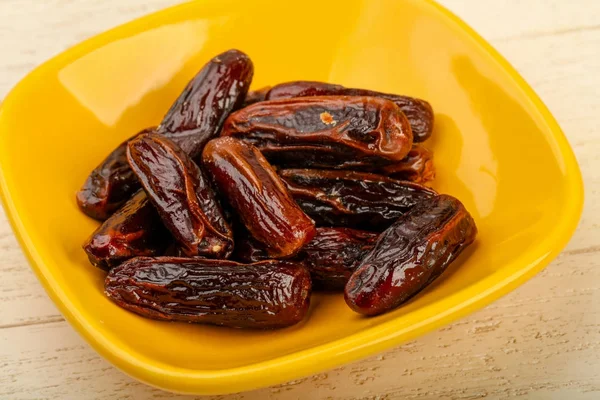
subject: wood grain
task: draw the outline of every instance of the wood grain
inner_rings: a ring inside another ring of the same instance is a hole
[[[471,0],[442,0],[443,4],[464,19],[495,46],[522,74],[553,112],[571,142],[580,163],[586,185],[586,204],[581,224],[566,251],[539,275],[509,295],[482,310],[447,327],[384,353],[334,370],[274,387],[237,395],[210,397],[216,399],[477,399],[525,398],[530,399],[600,399],[600,273],[597,260],[600,254],[600,202],[598,197],[600,162],[600,132],[598,127],[600,68],[600,2],[588,0],[566,2],[559,0],[509,0],[502,2]],[[41,399],[46,398],[85,399],[146,398],[166,399],[185,398],[154,389],[132,380],[100,358],[64,321],[39,284],[28,266],[8,225],[4,213],[0,211],[0,341],[0,399]],[[172,0],[50,0],[1,0],[0,5],[0,48],[4,51],[0,66],[0,99],[24,75],[41,62],[83,39],[136,17],[176,3]]]

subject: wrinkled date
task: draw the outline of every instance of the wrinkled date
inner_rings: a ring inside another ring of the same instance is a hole
[[[412,149],[402,161],[382,168],[378,172],[393,179],[406,180],[418,183],[425,183],[434,179],[435,177],[435,170],[433,162],[433,155],[432,151],[420,145],[413,145]]]
[[[407,117],[412,129],[414,142],[421,142],[430,137],[433,130],[434,114],[431,105],[426,101],[412,97],[378,92],[370,90],[349,88],[338,85],[328,83],[308,81],[295,81],[277,85],[272,88],[266,96],[266,100],[298,97],[325,96],[339,95],[344,96],[369,96],[382,98],[395,102]]]
[[[139,187],[137,180],[130,168],[126,158],[127,142],[125,141],[109,154],[90,174],[82,187],[76,195],[76,199],[79,207],[85,214],[95,219],[102,221],[106,220],[111,214],[124,204]],[[147,128],[134,136],[154,131],[157,128]]]
[[[248,56],[238,50],[229,50],[210,60],[189,83],[183,92],[169,110],[158,128],[152,128],[172,139],[187,153],[193,158],[201,154],[202,149],[206,142],[219,133],[226,117],[235,109],[242,105],[253,76],[253,65]],[[136,177],[130,170],[126,157],[127,142],[124,142],[111,153],[90,175],[77,195],[77,202],[84,213],[98,220],[105,220],[128,199],[139,187]]]
[[[372,97],[357,97],[331,96],[284,99],[257,103],[231,114],[224,124],[221,136],[233,136],[255,145],[271,162],[288,166],[303,166],[343,168],[377,165],[385,165],[402,160],[408,153],[412,145],[412,135],[410,126],[405,116],[395,104],[388,100]]]
[[[193,322],[226,326],[234,328],[247,328],[270,329],[287,327],[300,322],[308,312],[311,287],[310,275],[302,265],[286,261],[270,260],[248,265],[239,264],[232,261],[161,257],[155,258],[141,257],[127,261],[109,273],[105,282],[105,294],[119,306],[143,316],[160,320]]]
[[[246,107],[250,105],[261,101],[265,101],[267,93],[268,93],[271,88],[270,86],[267,86],[253,91],[249,91],[247,94],[243,104],[242,107]]]
[[[293,197],[301,208],[320,226],[339,226],[362,229],[373,231],[380,231],[388,227],[399,217],[417,204],[436,195],[433,190],[415,183],[404,181],[399,181],[380,175],[368,173],[351,171],[320,170],[304,169],[286,169],[277,171]]]
[[[420,291],[440,275],[455,258],[470,244],[475,240],[477,229],[473,220],[460,201],[448,195],[441,195],[421,202],[400,218],[381,235],[372,251],[368,254],[350,278],[345,289],[345,298],[348,305],[356,312],[367,315],[376,315],[392,310]]]
[[[273,257],[282,257],[291,256],[298,252],[315,234],[314,223],[296,204],[289,194],[277,174],[257,148],[234,138],[226,137],[212,140],[206,146],[203,153],[203,164],[212,177],[221,193],[228,201],[254,238],[266,245],[268,253]]]
[[[306,266],[310,271],[314,287],[329,290],[342,290],[351,275],[362,260],[373,247],[378,237],[377,233],[345,228],[332,228],[323,227],[317,228],[315,237],[301,249],[299,253],[289,261],[299,262]],[[234,258],[244,262],[256,262],[269,258],[264,246],[251,238],[247,237],[242,240],[237,240]]]
[[[253,64],[247,55],[237,50],[229,50],[213,58],[203,68],[189,83],[168,112],[159,126],[157,131],[171,139],[193,158],[200,156],[203,148],[207,142],[218,134],[225,120],[230,113],[242,105],[248,91],[253,75]]]
[[[198,166],[174,143],[162,135],[148,134],[137,137],[129,142],[127,156],[132,169],[135,173],[158,212],[163,222],[173,235],[187,256],[201,255],[213,258],[225,258],[231,253],[233,246],[233,234],[224,217],[211,186]]]
[[[91,263],[100,268],[107,270],[130,258],[137,256],[152,256],[160,254],[164,250],[171,240],[170,236],[160,221],[160,217],[143,190],[139,190],[126,204],[105,221],[96,230],[84,244],[83,247]]]

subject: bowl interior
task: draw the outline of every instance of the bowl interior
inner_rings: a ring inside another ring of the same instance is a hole
[[[0,157],[7,210],[40,276],[69,319],[82,326],[88,339],[120,350],[128,362],[147,369],[211,371],[243,367],[343,342],[344,338],[382,326],[393,320],[396,333],[401,336],[440,313],[448,313],[461,304],[448,300],[472,287],[492,291],[554,251],[549,235],[556,239],[557,220],[573,199],[564,145],[530,96],[503,65],[468,31],[432,3],[420,1],[349,1],[258,2],[205,0],[186,4],[137,21],[84,43],[42,66],[23,81],[5,103],[0,116]],[[477,243],[434,284],[399,310],[374,318],[362,318],[350,311],[339,294],[315,294],[308,319],[298,326],[270,333],[151,321],[122,310],[105,298],[102,291],[104,274],[90,265],[80,245],[98,224],[78,211],[74,195],[91,169],[120,142],[142,128],[157,124],[189,79],[212,56],[231,47],[248,52],[255,64],[254,88],[290,80],[322,80],[350,86],[411,95],[429,100],[436,111],[435,133],[427,145],[434,150],[437,173],[434,188],[460,198],[476,219],[480,232]]]

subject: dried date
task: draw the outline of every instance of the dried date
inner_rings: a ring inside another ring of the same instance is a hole
[[[435,170],[433,162],[433,155],[432,151],[420,145],[413,145],[412,149],[404,159],[397,163],[383,167],[377,172],[394,179],[411,181],[417,183],[425,183],[434,179],[435,177]]]
[[[350,88],[346,88],[340,85],[310,81],[294,81],[277,85],[272,88],[266,96],[266,100],[299,97],[322,96],[342,95],[343,96],[368,96],[377,97],[393,101],[406,115],[411,126],[413,135],[414,142],[422,142],[431,136],[433,130],[434,114],[431,106],[427,101],[412,97],[378,92],[370,90]]]
[[[306,166],[343,169],[369,166],[386,165],[402,160],[408,153],[412,145],[412,135],[410,126],[405,116],[393,102],[381,98],[366,97],[328,96],[285,99],[261,102],[249,106],[231,114],[224,124],[221,135],[236,137],[254,145],[273,163],[288,166]]]
[[[352,275],[345,288],[345,298],[347,303],[354,311],[366,315],[377,315],[394,309],[420,291],[440,275],[463,250],[475,240],[477,229],[472,218],[459,200],[447,195],[441,195],[422,201],[397,220],[392,226],[382,233],[375,246]]]
[[[303,169],[285,169],[277,172],[287,186],[288,190],[300,207],[315,221],[318,226],[339,226],[376,231],[380,231],[390,226],[395,220],[417,204],[436,195],[433,190],[415,183],[395,180],[384,176],[370,173],[347,171]]]
[[[158,212],[163,222],[179,243],[186,255],[191,256],[201,255],[212,258],[227,258],[233,247],[233,234],[223,215],[212,188],[199,167],[173,142],[164,136],[156,134],[148,134],[137,137],[129,142],[127,154],[130,165]]]
[[[271,88],[270,86],[267,86],[253,91],[249,91],[242,106],[242,108],[261,101],[265,101],[267,93],[268,93]]]
[[[291,326],[301,321],[308,312],[311,288],[310,274],[302,265],[286,261],[272,260],[246,265],[226,260],[218,260],[160,257],[156,258],[140,257],[128,261],[110,271],[105,282],[105,294],[119,306],[142,316],[160,320],[211,324],[239,328],[271,329]]]
[[[257,148],[249,144],[230,137],[225,137],[212,140],[206,146],[203,153],[203,164],[212,177],[221,194],[226,198],[252,236],[265,245],[271,257],[285,257],[295,255],[315,234],[314,223],[296,204],[286,190],[285,186],[274,170]]]
[[[322,227],[317,229],[315,237],[303,247],[300,251],[291,261],[302,263],[310,272],[313,283],[313,287],[328,290],[342,290],[354,270],[373,247],[378,237],[377,233],[345,228],[332,228]],[[233,257],[243,262],[254,262],[269,259],[264,245],[247,236],[242,239],[236,240],[236,247]]]
[[[109,154],[90,174],[76,196],[77,203],[80,209],[87,215],[95,219],[102,221],[106,220],[111,214],[123,205],[126,201],[130,199],[132,194],[139,189],[139,184],[135,176],[129,167],[126,156],[127,142],[125,141]],[[145,133],[153,132],[156,128],[148,128],[133,136],[132,138]]]
[[[91,263],[99,268],[107,270],[130,258],[137,256],[152,256],[160,254],[168,245],[171,239],[165,227],[161,224],[159,216],[143,190],[139,190],[130,200],[100,225],[85,243],[83,247]]]

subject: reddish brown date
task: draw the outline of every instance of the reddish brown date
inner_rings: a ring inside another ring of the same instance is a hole
[[[395,104],[388,100],[370,97],[329,96],[285,99],[260,102],[233,113],[225,122],[221,135],[239,138],[256,146],[272,163],[290,166],[306,166],[343,169],[377,165],[385,165],[402,160],[408,153],[412,145],[412,135],[410,126],[405,116]]]
[[[393,179],[404,180],[420,183],[425,183],[434,179],[435,177],[435,170],[433,162],[433,152],[421,145],[413,145],[412,149],[404,159],[397,163],[381,168],[378,172]]]
[[[201,155],[204,145],[219,133],[224,121],[233,110],[241,107],[248,91],[253,75],[253,65],[249,57],[241,51],[235,50],[229,50],[213,58],[203,68],[189,83],[165,116],[158,128],[158,132],[168,137],[180,146],[190,157],[195,158]]]
[[[200,155],[204,144],[219,133],[226,117],[235,109],[242,105],[253,76],[253,65],[248,56],[238,50],[231,50],[221,54],[209,61],[189,83],[183,92],[169,110],[158,128],[152,128],[172,139],[193,158]],[[126,159],[127,142],[124,142],[109,155],[90,175],[77,195],[77,202],[84,213],[96,219],[105,220],[128,199],[139,187],[136,177],[130,169]]]
[[[401,217],[381,235],[372,251],[368,254],[350,278],[345,289],[345,298],[347,303],[354,311],[366,315],[377,315],[391,310],[399,306],[424,288],[442,273],[455,258],[469,245],[474,241],[477,231],[474,221],[460,201],[448,195],[442,195],[422,201]]]
[[[313,287],[328,290],[342,290],[351,275],[362,260],[372,249],[378,237],[377,233],[345,228],[332,228],[323,227],[317,228],[315,237],[301,249],[299,253],[290,260],[301,263],[309,269],[313,283]],[[236,240],[236,247],[233,257],[243,262],[255,262],[270,259],[263,245],[247,236],[241,240]]]
[[[105,294],[118,305],[142,316],[160,320],[211,324],[237,328],[271,329],[291,326],[301,321],[308,312],[311,288],[310,274],[302,265],[286,261],[270,260],[248,265],[239,264],[233,261],[163,257],[154,258],[140,257],[128,261],[110,271],[105,282]]]
[[[143,190],[139,190],[128,202],[105,221],[96,230],[84,244],[83,247],[91,263],[100,268],[107,270],[130,258],[137,256],[152,256],[160,254],[164,250],[171,240],[170,236],[160,221],[159,216]]]
[[[268,93],[271,88],[270,86],[267,86],[253,91],[249,91],[246,97],[242,106],[242,108],[261,101],[265,101],[267,93]]]
[[[126,157],[127,141],[125,141],[109,154],[91,173],[86,180],[84,184],[77,194],[76,198],[79,208],[87,215],[95,219],[102,221],[106,220],[111,214],[124,204],[139,187],[139,183],[130,169]],[[154,131],[157,128],[147,128],[134,136]]]
[[[342,95],[343,96],[369,96],[383,98],[394,102],[406,115],[411,126],[413,135],[414,142],[421,142],[430,137],[433,130],[434,114],[431,105],[426,101],[412,97],[378,92],[370,90],[350,88],[346,88],[340,85],[310,81],[295,81],[280,84],[273,87],[266,96],[266,100],[300,97]]]
[[[221,193],[228,201],[253,237],[267,246],[268,253],[273,257],[285,257],[294,255],[309,241],[313,238],[315,231],[314,223],[295,203],[274,170],[257,148],[247,143],[228,137],[213,140],[207,144],[203,153],[203,162]]]
[[[130,165],[158,212],[164,224],[171,232],[180,245],[185,254],[189,256],[196,256],[200,255],[212,258],[227,258],[233,248],[233,234],[224,217],[211,186],[198,166],[173,142],[162,135],[154,134],[140,135],[129,142],[127,154]]]
[[[376,231],[380,231],[387,228],[398,218],[417,204],[436,195],[433,190],[415,183],[395,180],[381,175],[361,172],[347,171],[300,169],[286,169],[277,172],[287,186],[288,190],[301,208],[315,221],[318,226],[339,226]]]

